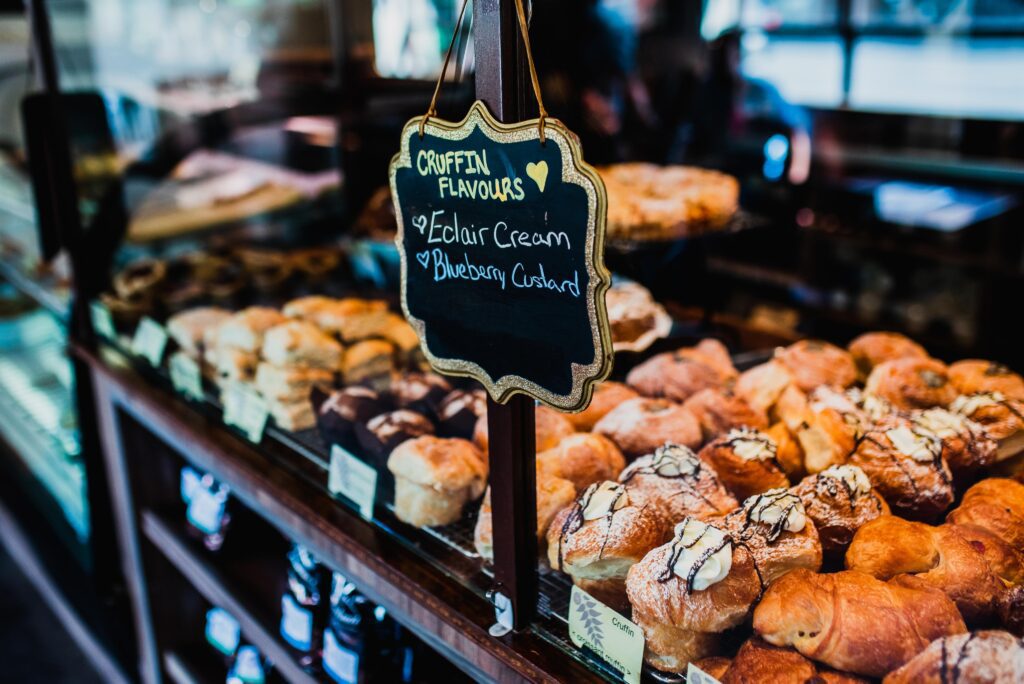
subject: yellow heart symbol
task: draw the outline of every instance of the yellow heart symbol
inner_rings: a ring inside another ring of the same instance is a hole
[[[526,167],[526,173],[537,185],[540,191],[543,192],[545,187],[546,181],[548,174],[548,165],[546,161],[542,161],[535,163],[528,163]]]

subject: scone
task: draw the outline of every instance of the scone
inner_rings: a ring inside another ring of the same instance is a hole
[[[466,440],[425,436],[403,442],[393,450],[386,465],[395,478],[395,514],[402,521],[417,527],[437,526],[453,523],[460,518],[465,504],[480,497],[485,489],[488,470],[486,460],[479,450]]]
[[[168,318],[166,327],[168,334],[187,355],[197,360],[201,358],[204,336],[209,329],[215,328],[232,316],[227,310],[215,307],[201,307],[183,311]]]
[[[218,327],[214,343],[218,347],[227,347],[244,351],[253,354],[258,354],[262,347],[265,333],[272,328],[287,321],[284,315],[275,309],[264,307],[249,307],[232,315]]]
[[[392,370],[392,359],[394,351],[391,343],[381,340],[365,340],[351,345],[345,350],[341,366],[341,372],[346,384],[358,384],[388,377]]]
[[[279,366],[262,361],[257,367],[254,385],[261,395],[269,401],[288,403],[301,402],[309,403],[311,391],[315,387],[327,392],[331,389],[334,379],[333,373],[322,369],[291,366]]]
[[[289,321],[269,329],[265,332],[262,348],[262,357],[267,361],[278,366],[298,366],[322,369],[333,372],[341,367],[343,348],[338,342],[312,324],[301,321]]]

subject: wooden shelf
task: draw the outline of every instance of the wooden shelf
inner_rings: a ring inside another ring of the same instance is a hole
[[[195,545],[174,525],[153,511],[144,510],[141,515],[141,529],[143,534],[207,601],[226,610],[237,619],[246,638],[274,663],[275,667],[287,681],[300,684],[315,684],[318,680],[306,672],[296,663],[292,654],[277,636],[277,621],[264,609],[250,604],[236,589],[237,583],[214,563],[196,553]]]

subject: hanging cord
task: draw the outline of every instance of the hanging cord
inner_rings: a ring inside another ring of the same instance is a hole
[[[534,62],[529,38],[526,14],[523,5],[523,0],[515,0],[518,22],[526,53],[530,74],[532,86],[538,107],[538,121],[539,137],[542,144],[546,143],[545,128],[545,121],[548,115],[543,103],[539,81]],[[444,61],[443,66],[435,87],[428,110],[419,123],[419,135],[421,139],[424,135],[425,127],[428,119],[437,115],[436,106],[442,83],[446,74],[456,40],[459,35],[466,9],[469,0],[464,0]]]
[[[424,135],[425,126],[428,119],[436,116],[436,104],[440,91],[442,82],[444,79],[456,41],[459,36],[465,13],[469,0],[463,0],[463,2],[453,33],[450,43],[446,52],[445,59],[434,90],[428,110],[420,122],[419,127],[419,135],[421,139]]]

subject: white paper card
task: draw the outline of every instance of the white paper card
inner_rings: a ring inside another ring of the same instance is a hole
[[[686,684],[721,684],[719,680],[708,674],[692,663],[689,663],[687,668],[686,679]]]
[[[377,472],[375,468],[356,457],[339,445],[333,445],[331,452],[331,457],[328,481],[328,490],[333,494],[339,494],[353,501],[357,505],[362,516],[367,519],[372,519],[377,483]]]
[[[313,617],[312,612],[300,606],[290,594],[286,594],[282,599],[282,618],[280,628],[282,636],[296,649],[302,651],[309,651],[312,644],[312,635]]]
[[[356,684],[358,680],[359,656],[350,650],[340,645],[332,632],[327,630],[324,637],[323,664],[325,672],[336,682],[340,684]]]
[[[219,651],[227,655],[234,654],[239,645],[240,637],[240,625],[229,613],[220,608],[212,608],[207,612],[205,634],[207,641]]]
[[[639,684],[643,665],[644,637],[640,627],[574,585],[571,592],[569,616],[569,632],[571,640],[579,647],[587,646],[622,674],[624,681],[630,684]]]

